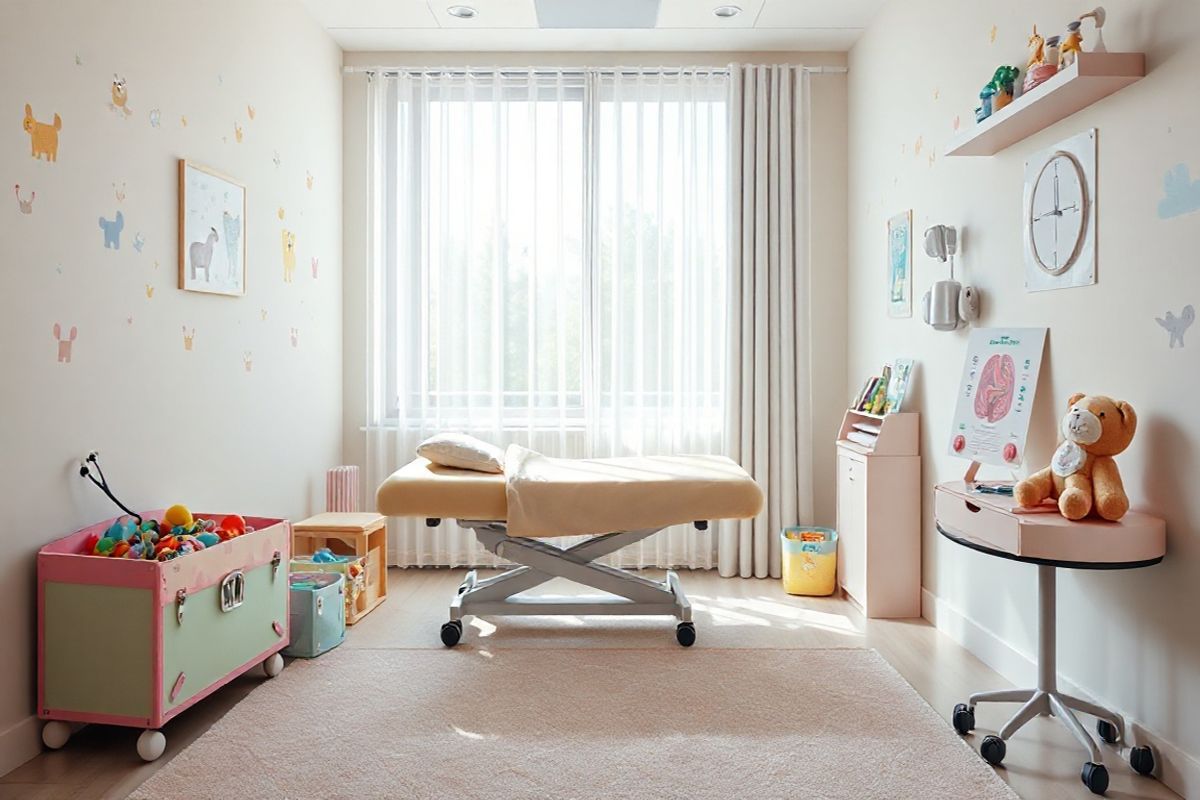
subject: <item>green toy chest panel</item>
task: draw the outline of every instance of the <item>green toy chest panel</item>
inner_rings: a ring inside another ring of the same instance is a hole
[[[177,618],[175,601],[163,608],[163,662],[161,700],[164,714],[242,667],[282,640],[275,625],[286,631],[288,610],[288,583],[286,569],[268,563],[244,571],[243,603],[228,611],[221,610],[222,586],[218,583],[186,596],[182,621]],[[181,674],[184,678],[176,691]]]
[[[47,582],[44,587],[45,628],[44,633],[44,710],[61,710],[100,715],[126,716],[149,719],[152,715],[154,654],[150,637],[156,593],[148,590],[123,587]]]

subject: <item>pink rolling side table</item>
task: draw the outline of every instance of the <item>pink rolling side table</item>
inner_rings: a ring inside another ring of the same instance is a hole
[[[1094,794],[1105,794],[1109,780],[1101,750],[1072,712],[1076,711],[1096,717],[1098,734],[1107,743],[1125,742],[1125,726],[1122,716],[1091,702],[1062,693],[1057,688],[1056,659],[1056,570],[1060,568],[1097,570],[1130,569],[1158,564],[1165,555],[1165,520],[1131,510],[1117,523],[1092,518],[1074,522],[1062,518],[1055,506],[1048,504],[1037,509],[1019,509],[1011,496],[981,493],[960,480],[935,486],[935,521],[940,533],[953,542],[988,555],[1037,565],[1039,581],[1038,687],[976,693],[954,708],[953,723],[959,733],[965,735],[975,728],[974,710],[977,704],[987,702],[1022,702],[1020,710],[1003,726],[998,736],[988,735],[981,744],[981,756],[995,766],[1005,758],[1006,741],[1031,718],[1052,714],[1070,731],[1090,755],[1081,772],[1081,780]],[[1151,775],[1155,766],[1153,750],[1145,745],[1128,748],[1129,765],[1141,775]]]

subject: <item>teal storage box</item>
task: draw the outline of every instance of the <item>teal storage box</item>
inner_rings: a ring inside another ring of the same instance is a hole
[[[289,576],[290,594],[290,622],[291,640],[283,654],[293,657],[310,658],[318,656],[341,644],[345,637],[344,580],[342,575],[335,573],[294,573]]]

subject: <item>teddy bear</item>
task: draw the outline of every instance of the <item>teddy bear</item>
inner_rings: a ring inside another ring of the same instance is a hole
[[[1035,507],[1048,498],[1056,499],[1061,515],[1070,520],[1080,520],[1094,511],[1101,519],[1119,521],[1130,507],[1114,457],[1126,449],[1132,441],[1137,425],[1137,418],[1133,408],[1127,403],[1104,396],[1076,393],[1069,398],[1067,412],[1061,423],[1062,441],[1055,452],[1050,465],[1016,484],[1014,488],[1014,500],[1022,507]]]

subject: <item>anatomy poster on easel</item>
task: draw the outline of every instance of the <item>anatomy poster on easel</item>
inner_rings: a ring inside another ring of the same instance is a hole
[[[971,330],[949,445],[949,453],[981,463],[1015,468],[1023,458],[1031,411],[1047,332],[1047,328],[993,328]]]

